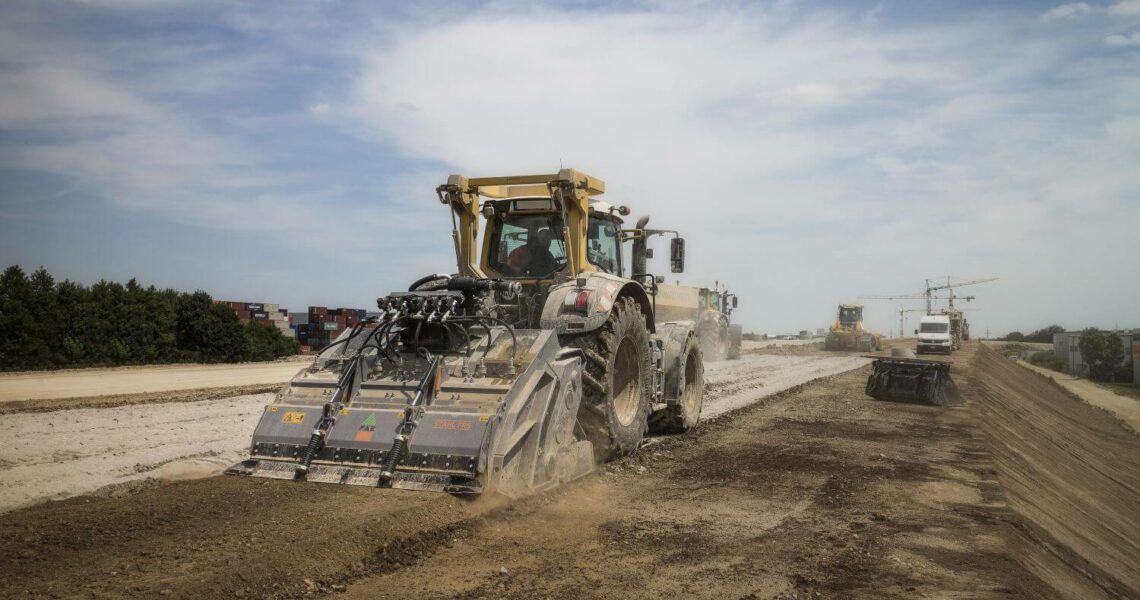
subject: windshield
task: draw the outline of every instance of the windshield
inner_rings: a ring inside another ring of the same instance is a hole
[[[920,333],[948,333],[949,323],[929,322],[925,322],[920,324]]]
[[[839,320],[842,322],[849,323],[859,321],[861,318],[861,309],[857,308],[841,308],[839,312]]]
[[[565,244],[561,237],[562,227],[561,216],[555,213],[535,214],[516,214],[506,213],[496,220],[491,235],[489,249],[488,266],[505,277],[546,277],[561,269],[566,263]]]

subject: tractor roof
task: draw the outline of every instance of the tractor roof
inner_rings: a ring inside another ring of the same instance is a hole
[[[564,169],[555,174],[548,174],[480,177],[466,179],[470,190],[481,196],[496,199],[503,199],[533,197],[549,197],[550,193],[547,184],[552,181],[563,179],[581,182],[590,196],[602,195],[605,191],[605,182],[600,179],[572,169]]]

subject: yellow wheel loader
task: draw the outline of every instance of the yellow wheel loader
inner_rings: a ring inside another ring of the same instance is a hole
[[[253,434],[249,458],[228,470],[230,474],[467,494],[493,491],[516,497],[590,473],[597,462],[636,451],[648,432],[681,432],[697,424],[705,385],[694,321],[658,321],[655,309],[656,287],[663,278],[647,272],[648,238],[671,234],[670,271],[684,270],[684,240],[672,231],[646,229],[647,216],[630,229],[623,226],[629,209],[599,201],[606,188],[601,180],[568,168],[555,174],[473,178],[455,174],[435,190],[439,201],[451,210],[458,273],[423,276],[407,289],[378,299],[379,315],[342,334],[268,404]],[[631,243],[632,265],[623,265],[622,243]]]
[[[825,350],[836,350],[873,351],[882,349],[881,336],[864,330],[862,314],[863,306],[859,305],[840,304],[836,321],[832,325],[825,339]]]

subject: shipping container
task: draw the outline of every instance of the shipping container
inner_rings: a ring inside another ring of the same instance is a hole
[[[245,308],[251,312],[262,312],[265,306],[261,303],[246,303]]]
[[[237,315],[239,319],[244,320],[250,320],[251,316],[250,312],[245,310],[234,310],[235,314]]]
[[[322,325],[322,329],[326,331],[334,331],[338,329],[339,323],[333,322],[323,322]]]
[[[245,303],[239,302],[227,302],[230,308],[236,311],[239,310],[246,310],[246,306]]]
[[[267,313],[261,312],[251,312],[251,318],[255,320],[267,320],[268,318]]]
[[[320,315],[327,314],[327,308],[323,307],[315,306],[310,306],[308,311],[310,315]]]

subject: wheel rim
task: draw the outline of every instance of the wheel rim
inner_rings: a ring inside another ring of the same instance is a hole
[[[638,357],[634,343],[630,339],[625,339],[620,343],[615,357],[613,377],[613,401],[615,414],[619,423],[624,426],[631,425],[638,412],[640,401],[640,380],[641,370],[638,364]]]

